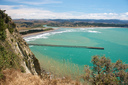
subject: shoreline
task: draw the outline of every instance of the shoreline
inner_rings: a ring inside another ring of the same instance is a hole
[[[24,38],[24,37],[28,37],[41,34],[49,32],[54,31],[61,28],[76,28],[74,29],[81,28],[128,28],[126,27],[58,27],[52,30],[45,31],[32,33],[23,35],[20,36]]]
[[[67,27],[61,26],[63,27],[57,27],[60,28],[128,28],[128,27],[83,27],[85,26],[81,27]]]
[[[60,28],[56,28],[52,30],[51,30],[38,32],[26,34],[25,35],[21,35],[22,38],[28,37],[41,34],[49,32],[54,31]]]

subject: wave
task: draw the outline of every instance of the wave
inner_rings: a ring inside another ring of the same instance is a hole
[[[89,29],[87,28],[82,28],[78,29],[65,29],[67,30],[63,29],[61,30],[63,31],[58,31],[46,33],[41,34],[28,37],[23,38],[28,42],[31,41],[35,41],[36,39],[40,39],[41,38],[45,39],[49,38],[49,36],[57,34],[60,34],[68,32],[84,32],[97,33],[102,33],[98,31],[94,31],[90,30],[90,28]],[[93,28],[91,28],[91,29],[95,29]]]
[[[102,32],[96,31],[88,30],[88,32],[93,33],[100,33]]]
[[[102,32],[92,30],[96,28],[80,28],[81,32],[85,32],[94,33],[100,33]]]
[[[31,47],[33,47],[33,45],[28,46]]]
[[[67,32],[72,32],[76,30],[71,30],[73,29],[70,30],[58,31],[55,32],[45,33],[33,36],[23,38],[27,41],[27,42],[37,40],[35,39],[40,39],[41,38],[46,39],[50,36],[52,35],[59,34]]]
[[[40,38],[44,38],[45,39],[49,37],[46,37],[51,35],[48,33],[44,33],[46,34],[34,35],[36,36],[25,37],[24,39],[27,41],[33,41]]]

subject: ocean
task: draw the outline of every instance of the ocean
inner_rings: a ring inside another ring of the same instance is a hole
[[[121,60],[125,63],[127,63],[128,65],[128,28],[111,28],[99,27],[95,27],[93,28],[60,28],[54,31],[41,34],[27,37],[23,38],[25,39],[27,43],[43,44],[62,45],[81,46],[100,47],[104,47],[104,50],[93,49],[79,48],[75,48],[57,47],[37,46],[33,46],[31,45],[29,46],[32,51],[39,60],[42,68],[48,70],[46,71],[50,71],[57,72],[57,69],[68,69],[73,70],[71,69],[76,69],[82,72],[84,65],[87,65],[92,66],[91,60],[94,55],[104,56],[110,58],[113,63],[120,59]],[[60,74],[62,72],[61,70]]]

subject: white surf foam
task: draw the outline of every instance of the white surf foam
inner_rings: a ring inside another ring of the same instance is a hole
[[[102,32],[96,31],[88,30],[88,32],[93,33],[100,33]]]
[[[55,32],[45,33],[33,36],[23,38],[27,41],[27,42],[36,40],[37,39],[43,38],[46,39],[50,36],[52,35],[59,34],[67,32],[72,32],[76,30],[70,29],[67,30]]]
[[[48,37],[52,35],[59,34],[69,32],[85,32],[96,33],[100,33],[102,32],[90,30],[90,28],[88,29],[89,28],[82,28],[78,29],[67,29],[65,30],[52,32],[46,33],[41,34],[28,37],[23,38],[28,42],[31,41],[35,41],[36,39],[40,39],[41,38],[45,39],[50,38]],[[95,29],[93,28],[91,28],[91,29]]]
[[[80,28],[80,32],[84,32],[95,33],[100,33],[102,32],[92,30],[96,28]]]
[[[33,45],[28,46],[31,47],[33,47]]]

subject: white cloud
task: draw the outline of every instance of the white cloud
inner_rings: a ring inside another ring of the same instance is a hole
[[[26,0],[5,0],[7,1],[19,3],[31,5],[38,5],[45,4],[58,3],[63,3],[61,1],[49,0],[30,0],[32,1]]]
[[[128,12],[124,13],[116,14],[118,13],[90,13],[74,12],[68,12],[58,13],[47,10],[32,8],[28,8],[22,5],[18,6],[20,5],[16,6],[16,5],[11,6],[5,5],[0,5],[0,8],[3,10],[8,10],[5,12],[14,19],[18,19],[22,18],[27,19],[115,19],[128,20]],[[14,9],[14,7],[19,7],[16,9]]]
[[[128,12],[124,13],[127,15],[128,15]]]

